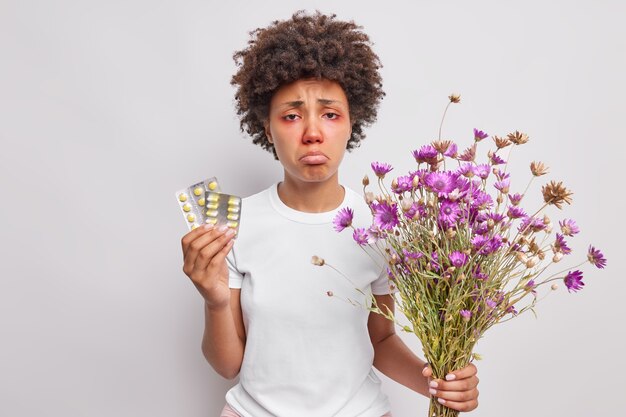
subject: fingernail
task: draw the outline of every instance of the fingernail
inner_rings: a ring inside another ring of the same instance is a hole
[[[210,230],[214,228],[214,225],[212,224],[207,224],[202,227],[206,230]]]
[[[218,229],[219,232],[223,232],[227,230],[228,229],[227,225],[221,225]]]
[[[235,234],[235,231],[233,229],[229,229],[225,234],[225,236],[231,236]]]
[[[446,380],[451,381],[457,378],[456,377],[454,374],[449,374],[445,376]]]
[[[435,388],[439,387],[438,386],[437,382],[435,381],[431,381],[429,385],[431,386],[429,387]]]
[[[437,391],[434,389],[430,388],[429,391],[429,392],[431,395],[435,395]]]
[[[445,404],[446,402],[444,399],[440,398],[438,398],[437,401],[441,404]]]

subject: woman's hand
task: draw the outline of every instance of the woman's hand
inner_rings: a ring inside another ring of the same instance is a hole
[[[432,374],[432,370],[427,363],[422,372],[422,374],[428,379],[430,394],[436,397],[440,403],[448,407],[459,411],[466,412],[476,409],[478,405],[478,398],[479,392],[477,388],[479,380],[477,376],[477,369],[475,365],[471,364],[459,370],[448,373],[445,380],[439,379],[431,379]]]
[[[211,225],[205,225],[192,230],[182,238],[182,247],[184,259],[183,271],[191,280],[205,300],[209,308],[218,308],[227,307],[230,303],[230,289],[228,283],[228,270],[225,259],[233,244],[234,230],[223,226],[216,228]]]

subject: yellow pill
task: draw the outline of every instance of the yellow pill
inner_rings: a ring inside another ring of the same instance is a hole
[[[193,191],[194,195],[198,196],[202,195],[204,191],[202,187],[196,187]]]
[[[186,194],[185,193],[181,193],[178,197],[178,198],[180,202],[184,202],[187,201],[187,197],[188,198]]]
[[[216,224],[217,222],[217,218],[208,218],[204,221],[208,224]]]
[[[191,213],[187,215],[187,221],[191,223],[195,221],[195,215]]]
[[[217,203],[209,203],[211,204],[207,204],[207,209],[211,209],[214,210],[218,208],[219,206],[219,204]]]
[[[214,190],[217,188],[217,182],[213,181],[208,184],[208,186],[209,190],[213,191]]]
[[[232,214],[228,214],[227,217],[228,220],[238,220],[239,216],[239,214],[235,213],[230,213]]]
[[[206,213],[207,216],[213,217],[217,217],[218,213],[218,211],[216,210],[207,210]]]
[[[204,198],[200,198],[198,201],[198,205],[200,206],[204,206],[205,204],[205,200]]]
[[[239,206],[240,204],[240,198],[232,196],[229,199],[228,203],[231,205]]]
[[[226,223],[229,228],[236,228],[238,226],[238,222],[234,221],[230,221]]]
[[[191,209],[192,208],[190,204],[188,203],[187,203],[182,206],[184,207],[182,207],[185,212],[189,212]]]
[[[208,201],[211,202],[215,202],[219,201],[219,194],[215,193],[210,193],[207,197]]]
[[[192,231],[193,230],[199,227],[199,225],[194,223],[191,227]]]
[[[240,210],[240,208],[236,206],[229,206],[227,210],[230,213],[238,213]]]

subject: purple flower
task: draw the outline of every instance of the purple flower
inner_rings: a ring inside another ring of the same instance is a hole
[[[390,164],[385,163],[373,162],[372,161],[371,166],[376,175],[381,179],[383,179],[387,173],[391,171],[393,169]]]
[[[458,251],[454,251],[449,255],[449,259],[452,265],[458,268],[459,268],[463,266],[467,263],[468,257],[466,254]]]
[[[365,228],[356,228],[353,233],[353,238],[355,242],[362,246],[363,246],[369,243],[369,235]]]
[[[460,175],[470,178],[474,175],[474,171],[473,164],[468,162],[461,165],[458,170],[457,173]]]
[[[421,253],[414,252],[403,249],[403,254],[405,258],[405,260],[409,262],[413,262],[423,257],[423,254]]]
[[[488,214],[488,218],[492,220],[493,220],[494,224],[498,224],[506,217],[502,214],[497,212],[492,212]]]
[[[533,281],[532,279],[528,281],[525,286],[526,288],[531,290],[534,289],[535,285],[534,279]]]
[[[504,164],[506,161],[501,158],[496,154],[495,153],[493,154],[492,155],[490,159],[492,165],[497,165]]]
[[[474,139],[477,143],[478,142],[488,137],[488,136],[489,135],[484,132],[475,128],[474,129]]]
[[[604,256],[601,251],[592,246],[589,246],[588,253],[588,258],[589,262],[595,266],[600,269],[603,269],[606,265],[607,260],[604,257]]]
[[[471,311],[463,309],[464,310],[460,310],[460,314],[464,321],[469,321],[471,317]]]
[[[497,303],[493,300],[489,298],[488,297],[485,301],[485,303],[489,309],[494,309],[497,305]]]
[[[424,145],[418,150],[413,150],[412,154],[417,162],[420,163],[426,162],[429,163],[433,162],[436,159],[438,152],[433,146],[429,145]]]
[[[569,254],[571,253],[571,249],[567,246],[567,243],[562,235],[558,233],[556,233],[556,237],[555,242],[553,247],[555,252],[560,252],[564,254]]]
[[[374,223],[379,229],[384,230],[392,230],[399,222],[397,212],[397,206],[395,202],[390,205],[385,201],[381,203],[372,203],[371,207],[374,211]]]
[[[580,231],[574,220],[570,219],[565,219],[567,220],[559,221],[560,228],[564,236],[572,236],[576,234]]]
[[[458,176],[450,172],[432,172],[427,175],[425,179],[426,185],[434,191],[440,193],[450,193],[455,189]]]
[[[495,169],[494,172],[494,174],[498,180],[502,181],[503,180],[510,178],[510,173],[508,173],[499,169]]]
[[[581,289],[585,285],[582,280],[583,276],[582,271],[577,270],[572,272],[572,271],[568,272],[568,273],[564,279],[565,286],[568,288],[568,292],[577,291]]]
[[[437,252],[432,252],[431,257],[432,261],[431,259],[430,265],[434,271],[439,271],[440,268],[438,254]]]
[[[474,234],[479,235],[484,235],[488,233],[489,231],[489,227],[487,223],[488,222],[481,222],[473,226],[472,230]]]
[[[517,193],[515,194],[509,194],[508,197],[511,204],[515,206],[519,205],[523,196],[522,194]]]
[[[493,204],[493,199],[489,194],[484,192],[479,189],[474,189],[472,196],[471,206],[473,209],[480,210],[485,209],[491,207]]]
[[[453,227],[460,217],[461,213],[458,203],[452,201],[446,200],[442,200],[440,207],[439,215],[438,219],[440,223],[446,227]]]
[[[523,217],[527,217],[527,215],[521,207],[513,206],[509,206],[509,208],[507,212],[507,216],[512,219],[522,218]]]
[[[512,305],[507,308],[506,312],[511,314],[515,316],[515,315],[519,314],[518,313],[514,306]]]
[[[447,157],[451,157],[452,158],[456,157],[456,156],[458,152],[458,148],[456,144],[454,143],[452,143],[444,153],[443,155]]]
[[[490,166],[487,164],[480,164],[475,166],[474,166],[473,170],[474,174],[478,176],[482,179],[487,179],[490,173]]]
[[[410,176],[401,176],[396,179],[397,185],[393,190],[394,193],[400,194],[404,192],[411,191],[413,188],[413,178]]]
[[[347,207],[339,210],[339,211],[333,220],[333,224],[335,225],[335,230],[338,232],[344,231],[343,230],[348,227],[351,226],[353,217],[353,210]]]
[[[488,279],[488,276],[484,273],[481,272],[480,266],[481,265],[477,264],[472,271],[472,276],[477,279],[485,281]]]
[[[468,148],[464,150],[462,154],[458,157],[459,160],[468,162],[473,161],[474,161],[476,153],[476,142],[475,144]]]
[[[493,186],[504,194],[508,194],[510,185],[510,180],[511,179],[507,178],[500,181],[497,181]]]

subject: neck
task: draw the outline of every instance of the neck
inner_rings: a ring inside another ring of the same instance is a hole
[[[338,177],[336,173],[332,178],[322,182],[302,182],[296,181],[286,175],[284,181],[279,184],[278,189],[278,195],[282,202],[289,207],[295,210],[312,213],[318,213],[331,211],[340,206],[344,199],[345,191],[342,186],[338,184]]]

